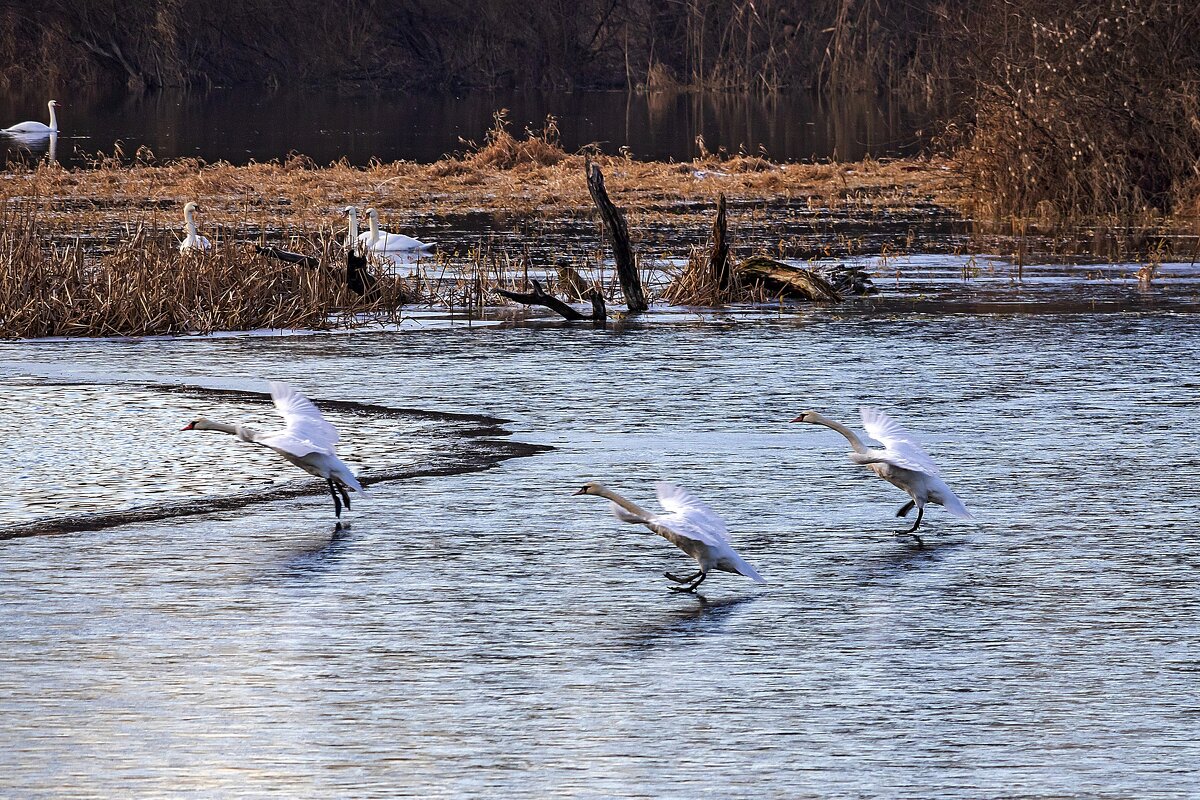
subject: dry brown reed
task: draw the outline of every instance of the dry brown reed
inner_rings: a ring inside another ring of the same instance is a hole
[[[180,254],[174,242],[157,231],[142,227],[103,253],[89,253],[79,241],[62,244],[49,241],[39,234],[36,214],[5,212],[0,227],[0,337],[116,336],[205,333],[266,328],[330,329],[368,321],[394,321],[406,289],[395,280],[381,279],[381,298],[365,303],[345,287],[344,269],[326,259],[315,269],[259,257],[247,246],[219,242],[211,251]]]
[[[986,0],[966,22],[973,45],[968,54],[977,94],[975,120],[964,136],[961,162],[974,183],[976,208],[984,215],[1064,222],[1107,217],[1128,221],[1153,213],[1169,213],[1193,207],[1200,183],[1200,52],[1200,13],[1192,0],[1098,0],[1086,3],[1036,0]]]

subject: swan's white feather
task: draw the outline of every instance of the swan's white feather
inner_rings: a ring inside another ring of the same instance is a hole
[[[272,381],[270,385],[272,398],[277,412],[284,418],[285,426],[283,430],[261,435],[256,440],[266,445],[299,456],[315,453],[334,455],[335,447],[340,438],[332,424],[325,420],[315,405],[293,388],[285,383]]]
[[[656,518],[666,524],[665,520],[669,518],[675,520],[689,528],[697,530],[706,538],[695,536],[691,537],[708,543],[708,538],[714,537],[717,542],[729,544],[728,529],[723,519],[716,511],[683,488],[665,481],[660,481],[655,483],[656,493],[659,503],[668,513]]]
[[[883,444],[886,450],[872,450],[870,456],[880,456],[870,459],[888,463],[903,469],[923,472],[935,476],[940,474],[934,461],[923,449],[914,436],[883,412],[873,408],[864,406],[860,408],[863,426],[869,437]],[[855,458],[856,463],[870,463],[870,461]]]

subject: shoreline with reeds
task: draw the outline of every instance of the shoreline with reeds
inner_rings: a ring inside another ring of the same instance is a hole
[[[29,338],[171,335],[266,329],[324,330],[398,322],[404,306],[479,309],[497,304],[489,290],[514,286],[513,275],[531,267],[519,244],[498,243],[486,252],[468,253],[456,266],[434,256],[405,274],[381,274],[379,295],[368,300],[352,295],[340,279],[344,206],[375,207],[395,230],[435,231],[449,219],[475,216],[510,230],[517,219],[526,227],[596,224],[584,172],[589,157],[603,168],[613,201],[626,212],[635,236],[670,227],[702,236],[722,195],[736,211],[734,224],[769,229],[778,210],[803,208],[817,215],[852,212],[867,219],[902,213],[969,218],[978,203],[958,162],[938,157],[838,163],[773,163],[758,156],[709,156],[682,163],[643,162],[594,154],[568,154],[559,147],[551,120],[546,130],[516,138],[499,124],[478,149],[429,164],[408,162],[378,163],[360,168],[338,163],[322,167],[303,157],[245,166],[185,160],[167,162],[110,160],[90,169],[67,170],[50,163],[0,174],[0,337]],[[181,208],[190,199],[203,204],[203,230],[215,243],[211,252],[182,255],[178,250]],[[272,261],[254,252],[254,244],[280,244],[318,259],[316,270]],[[1023,220],[1000,225],[1018,235],[1047,221]],[[1147,236],[1178,222],[1155,217],[1144,222]],[[669,296],[661,285],[655,298]]]

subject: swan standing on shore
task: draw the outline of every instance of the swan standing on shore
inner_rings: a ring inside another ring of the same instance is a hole
[[[379,228],[378,213],[376,209],[370,208],[366,211],[369,219],[369,230],[356,237],[365,252],[382,252],[429,249],[433,247],[433,243],[425,243],[406,235],[389,233]]]
[[[917,519],[910,529],[895,532],[897,536],[910,535],[923,547],[923,540],[915,532],[922,522],[924,506],[929,503],[941,505],[958,518],[970,519],[974,517],[940,476],[937,466],[912,435],[882,411],[863,406],[860,410],[864,429],[869,437],[882,443],[885,449],[873,449],[866,447],[856,434],[848,428],[813,411],[805,411],[791,421],[823,425],[840,433],[848,440],[853,450],[848,456],[852,462],[869,467],[875,474],[907,493],[912,499],[898,510],[896,516],[904,517],[916,506],[918,510]]]
[[[361,494],[367,494],[347,465],[336,456],[335,445],[340,440],[336,429],[326,421],[313,403],[287,384],[273,381],[270,385],[271,396],[277,411],[286,422],[283,430],[261,434],[240,425],[233,425],[200,418],[188,424],[183,430],[216,431],[236,435],[240,440],[268,447],[296,466],[313,475],[325,479],[335,505],[335,516],[340,518],[343,500],[347,511],[351,506],[347,488]]]
[[[59,132],[55,109],[61,105],[55,100],[50,100],[47,105],[49,110],[49,125],[36,121],[27,121],[19,123],[4,129],[0,132],[18,135],[48,135]]]
[[[715,511],[682,488],[666,482],[656,482],[656,491],[659,503],[667,513],[655,515],[597,482],[588,482],[574,495],[596,495],[612,501],[612,511],[617,518],[625,522],[643,525],[660,535],[695,559],[700,568],[696,573],[682,577],[666,572],[664,576],[680,585],[670,587],[673,591],[694,592],[712,569],[743,575],[760,584],[767,582],[734,551],[728,539],[728,530],[724,521]]]
[[[186,254],[192,251],[205,251],[211,249],[211,243],[207,238],[198,234],[193,214],[200,207],[194,202],[187,202],[184,207],[185,229],[185,237],[179,247],[181,253]]]

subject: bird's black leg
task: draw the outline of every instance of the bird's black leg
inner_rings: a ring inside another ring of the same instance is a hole
[[[915,501],[910,500],[899,509],[896,513],[896,517],[905,517],[913,509],[915,505]]]
[[[923,506],[918,509],[918,514],[916,520],[911,528],[903,531],[897,531],[896,534],[913,534],[921,524],[923,516]]]
[[[681,592],[695,592],[698,586],[703,583],[707,576],[707,572],[701,570],[699,577],[687,586],[675,586],[669,587],[672,591]]]
[[[345,486],[339,483],[340,484],[335,484],[344,502],[344,505],[347,510],[351,510],[351,502]]]
[[[341,512],[341,502],[332,479],[330,477],[327,481],[331,495],[333,498],[335,505],[335,516],[340,518]]]
[[[696,572],[686,577],[680,577],[670,572],[664,572],[664,576],[673,581],[682,584],[691,582],[704,573],[701,569]]]

